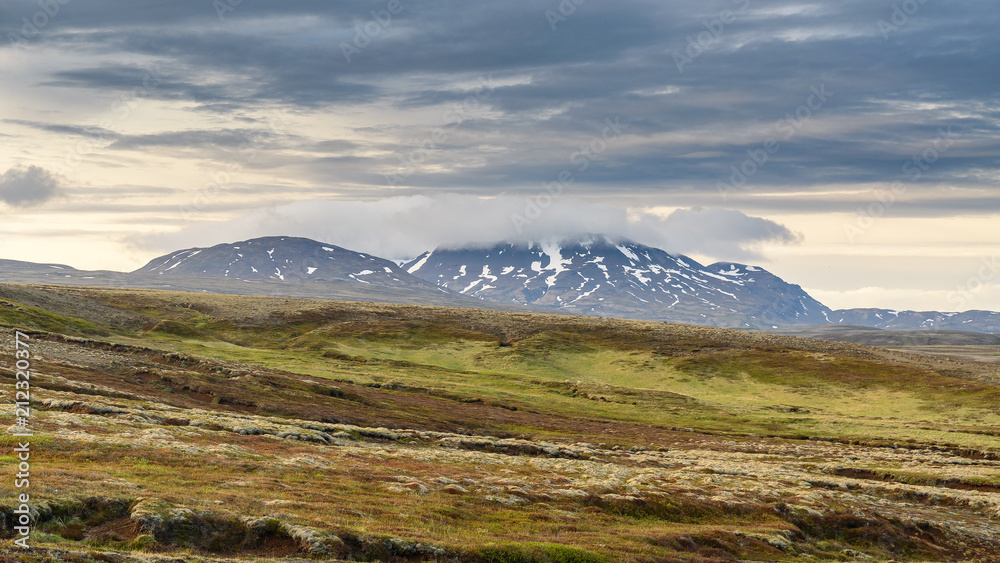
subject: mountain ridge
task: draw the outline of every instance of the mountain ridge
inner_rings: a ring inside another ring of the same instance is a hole
[[[847,324],[894,330],[957,330],[1000,334],[1000,313],[988,311],[940,312],[864,308],[833,310],[810,296],[804,289],[757,266],[722,261],[705,266],[688,257],[623,239],[595,235],[584,238],[435,249],[402,264],[376,256],[300,237],[276,236],[181,250],[159,256],[133,272],[87,271],[64,265],[0,260],[0,282],[156,289],[427,305],[612,317],[761,330],[808,327],[827,324]]]
[[[890,330],[947,330],[968,331],[972,330],[988,334],[1000,334],[1000,312],[981,310],[970,310],[962,312],[919,311],[870,308],[854,308],[831,311],[830,317],[832,324],[844,324],[865,326]]]

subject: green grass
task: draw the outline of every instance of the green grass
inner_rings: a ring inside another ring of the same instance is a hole
[[[302,374],[372,384],[399,384],[501,403],[525,409],[541,409],[567,417],[584,416],[728,432],[857,439],[910,440],[931,443],[1000,448],[1000,439],[966,431],[1000,425],[1000,416],[993,406],[1000,403],[1000,390],[993,386],[946,376],[924,369],[797,351],[724,351],[678,358],[643,349],[624,349],[617,341],[559,331],[544,331],[502,347],[488,334],[416,323],[338,323],[322,324],[315,320],[273,330],[253,331],[222,322],[214,329],[202,323],[200,338],[157,333],[123,341],[218,359],[255,364]]]
[[[24,305],[4,299],[0,299],[0,324],[22,330],[29,329],[73,335],[108,335],[109,331],[99,327],[89,321],[60,315],[35,307]]]
[[[6,447],[10,446],[15,447],[20,443],[29,442],[31,448],[40,447],[44,447],[52,445],[56,440],[50,435],[37,434],[30,437],[18,437],[6,434],[0,434],[0,447]]]

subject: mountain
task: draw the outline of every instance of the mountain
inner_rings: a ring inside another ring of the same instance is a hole
[[[132,283],[142,287],[259,295],[278,295],[339,300],[420,303],[461,307],[478,304],[406,273],[393,261],[304,238],[292,237],[264,237],[205,248],[191,248],[171,253],[154,259],[141,268],[129,274]]]
[[[792,329],[833,323],[896,330],[953,330],[1000,334],[1000,313],[979,310],[960,313],[853,309],[832,311],[800,288],[759,267],[726,262],[703,266],[691,258],[625,240],[593,235],[586,240],[515,244],[505,243],[486,248],[439,249],[423,254],[401,267],[386,259],[303,238],[291,237],[266,237],[205,248],[192,248],[169,253],[130,273],[80,270],[64,265],[0,260],[0,283],[50,284],[208,292],[228,294],[298,297],[333,300],[432,305],[510,311],[541,310],[546,312],[652,320],[748,329]]]
[[[42,275],[65,276],[80,272],[69,266],[58,264],[43,264],[12,260],[0,260],[0,272],[24,274],[29,275]]]
[[[143,275],[206,277],[223,277],[238,280],[304,281],[317,282],[354,280],[357,284],[391,286],[424,285],[421,281],[413,278],[391,261],[304,238],[290,237],[265,237],[229,244],[221,244],[208,248],[191,248],[156,258],[133,273]]]
[[[596,236],[582,241],[505,244],[484,248],[460,249],[440,249],[425,253],[403,267],[408,273],[460,294],[496,303],[517,304],[576,312],[582,314],[749,328],[796,325],[803,326],[825,323],[830,310],[801,289],[760,268],[731,263],[717,263],[706,267],[690,258],[629,241]]]
[[[980,310],[972,310],[963,312],[909,311],[900,311],[885,309],[859,308],[860,309],[836,310],[829,314],[830,322],[865,326],[893,330],[936,330],[969,331],[994,334],[1000,333],[1000,313]]]
[[[229,244],[222,244],[207,248],[194,248],[173,252],[155,259],[134,272],[85,271],[54,264],[37,264],[5,260],[0,262],[0,282],[173,290],[249,295],[298,297],[334,300],[424,304],[458,307],[482,307],[481,303],[449,292],[404,272],[395,262],[302,238],[290,237],[265,237]]]

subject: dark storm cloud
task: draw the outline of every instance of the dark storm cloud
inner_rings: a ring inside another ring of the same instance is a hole
[[[342,111],[373,101],[401,111],[447,109],[468,99],[484,76],[493,84],[470,119],[380,132],[377,142],[365,138],[375,130],[356,129],[359,138],[322,146],[323,139],[303,140],[299,145],[332,154],[330,159],[285,155],[285,166],[317,182],[349,181],[379,191],[436,127],[447,134],[420,154],[426,164],[405,175],[404,186],[492,194],[508,190],[533,192],[564,170],[573,171],[576,194],[642,193],[715,196],[733,172],[772,137],[781,142],[741,188],[798,191],[821,185],[890,182],[902,176],[901,166],[930,147],[941,129],[953,129],[956,143],[911,183],[911,193],[934,199],[930,186],[981,184],[994,181],[1000,168],[999,110],[1000,74],[992,71],[1000,59],[1000,12],[988,0],[870,1],[721,0],[710,2],[626,0],[612,3],[586,2],[560,17],[558,0],[469,4],[455,0],[401,1],[401,10],[380,24],[371,13],[388,9],[386,0],[345,3],[299,0],[280,3],[246,0],[220,17],[209,1],[158,2],[143,0],[127,4],[108,1],[70,2],[33,42],[123,61],[138,58],[155,60],[163,78],[150,97],[190,102],[199,112],[235,119],[245,112],[279,106],[292,109]],[[116,90],[133,88],[143,75],[135,63],[105,61],[88,67],[53,71],[42,84],[52,87]],[[242,133],[228,128],[214,132],[163,132],[117,139],[114,148],[193,147],[234,142]],[[588,160],[585,171],[571,162],[574,154],[600,134],[606,119],[628,123],[625,135]],[[1,20],[16,22],[33,10],[30,4],[0,0]],[[49,125],[51,132],[75,134],[71,125]],[[816,105],[816,88],[834,93]],[[894,4],[913,13],[894,12]]]

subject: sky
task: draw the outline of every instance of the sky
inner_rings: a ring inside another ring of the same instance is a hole
[[[705,262],[734,261],[761,265],[834,308],[863,307],[927,310],[1000,309],[1000,72],[1000,11],[993,0],[688,0],[510,0],[506,2],[263,0],[0,0],[0,258],[68,264],[77,268],[131,270],[168,251],[269,235],[297,235],[401,260],[431,248],[600,233],[630,238]]]

